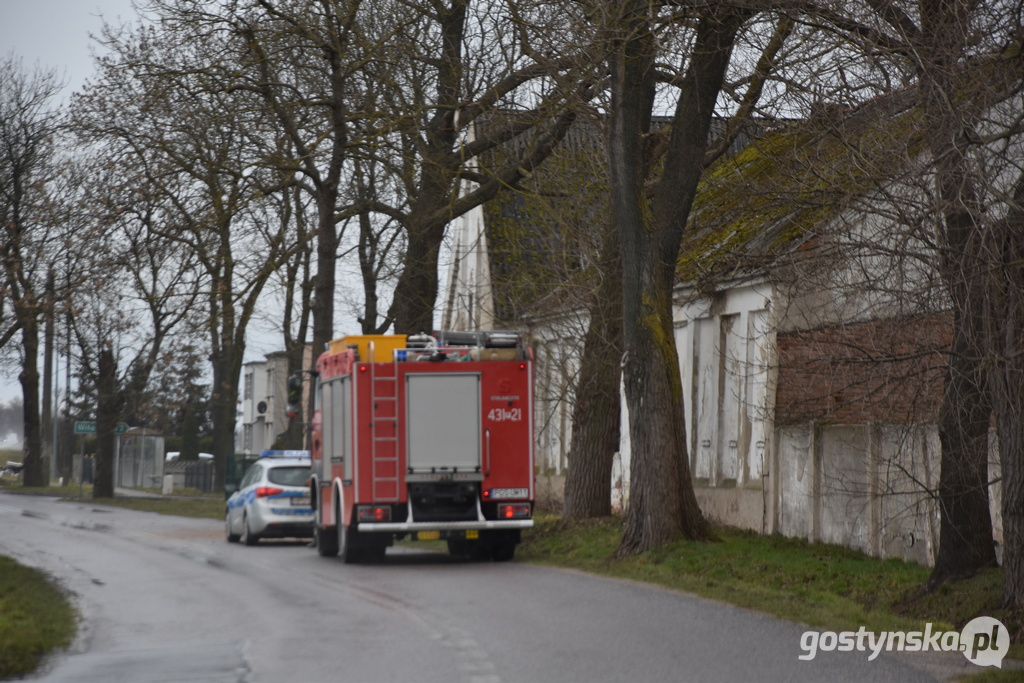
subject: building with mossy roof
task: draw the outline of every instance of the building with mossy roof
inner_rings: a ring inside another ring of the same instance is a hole
[[[843,544],[877,555],[931,561],[937,536],[936,509],[921,484],[937,485],[938,443],[934,426],[942,387],[942,353],[948,344],[948,323],[933,268],[919,257],[928,245],[921,233],[928,207],[919,197],[923,137],[912,93],[902,93],[852,109],[822,109],[809,119],[767,133],[740,152],[711,166],[701,183],[680,254],[675,316],[691,467],[701,507],[711,518],[750,529]]]
[[[938,514],[928,490],[937,487],[939,452],[936,424],[950,334],[949,307],[935,267],[933,189],[917,92],[911,88],[851,109],[820,107],[808,119],[767,131],[709,168],[701,181],[679,259],[675,317],[691,468],[702,509],[714,520],[759,531],[843,544],[875,555],[932,562],[937,540]],[[538,348],[537,454],[542,468],[555,474],[567,467],[573,385],[587,322],[586,302],[599,275],[581,260],[556,277],[539,274],[544,265],[533,262],[521,269],[510,261],[505,275],[538,285],[530,302],[502,321],[507,327],[528,319]],[[597,235],[607,215],[603,174],[587,177],[587,164],[567,165],[535,186],[551,196],[570,193],[572,187],[596,189],[572,198],[583,207],[601,207],[590,215],[580,210],[573,222]],[[487,239],[502,239],[489,223],[512,235],[525,226],[551,238],[526,197],[513,209],[491,205],[481,222]],[[617,505],[628,505],[630,444],[624,428],[613,474]],[[995,536],[999,538],[998,491],[993,492]],[[503,296],[504,280],[494,277],[495,300]],[[487,252],[498,260],[509,250],[491,249]],[[543,241],[532,253],[548,256]]]

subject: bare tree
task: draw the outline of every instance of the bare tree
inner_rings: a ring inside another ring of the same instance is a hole
[[[292,257],[284,260],[274,279],[276,290],[280,297],[276,311],[281,312],[277,323],[282,331],[289,378],[308,369],[311,359],[307,358],[308,334],[311,328],[313,291],[313,260],[315,243],[312,238],[307,194],[298,186],[284,188],[277,196],[279,203],[277,215],[282,224],[282,229],[291,232],[296,249]],[[283,433],[283,448],[294,450],[311,449],[311,433],[303,428],[312,417],[308,415],[299,420],[291,420]],[[310,392],[315,391],[315,384],[310,382]],[[312,393],[308,405],[313,406]]]
[[[684,18],[680,15],[652,13],[647,1],[597,5],[599,22],[612,36],[610,63],[612,101],[610,115],[609,161],[613,220],[619,225],[623,264],[624,377],[630,417],[632,484],[628,516],[619,554],[626,555],[639,553],[683,535],[698,540],[711,534],[694,496],[684,429],[681,386],[672,325],[672,294],[681,239],[706,158],[712,116],[724,84],[737,34],[752,15],[750,11],[718,4],[701,8],[679,25],[694,26],[681,56],[672,123],[656,148],[648,147],[658,79],[658,47],[669,39],[655,37]],[[660,176],[647,187],[652,155],[665,160]]]
[[[312,199],[315,206],[316,265],[312,296],[313,347],[320,350],[334,335],[334,309],[337,255],[340,242],[338,210],[343,196],[345,166],[357,120],[362,117],[361,94],[351,75],[366,62],[374,46],[364,34],[358,20],[363,4],[360,0],[292,0],[272,3],[266,0],[233,0],[221,6],[202,5],[186,0],[156,0],[150,8],[178,27],[182,35],[218,40],[228,37],[229,48],[225,53],[218,86],[225,92],[251,92],[276,135],[288,141],[275,162],[284,184],[298,184]]]
[[[1020,618],[1024,618],[1024,424],[1021,419],[1024,407],[1024,355],[1024,271],[1024,171],[1018,177],[1005,218],[996,222],[987,238],[987,251],[994,267],[989,270],[987,322],[991,357],[988,380],[995,412],[1002,478],[1002,510],[1004,545],[1002,564],[1004,576],[1003,606]]]
[[[106,41],[114,55],[102,63],[99,81],[77,101],[77,125],[112,156],[132,165],[148,188],[167,206],[157,233],[190,255],[188,263],[195,265],[206,312],[203,322],[210,349],[212,376],[210,407],[213,424],[216,485],[222,481],[226,455],[232,452],[239,380],[245,348],[245,335],[263,288],[282,262],[304,246],[294,240],[289,222],[278,220],[285,204],[268,199],[268,194],[289,184],[279,168],[265,161],[285,152],[285,144],[274,136],[258,99],[247,90],[224,88],[233,81],[238,46],[196,31],[194,26],[168,20],[157,29],[152,27],[121,33],[109,30]]]
[[[881,56],[890,91],[894,84],[914,84],[924,123],[923,142],[930,164],[924,175],[931,184],[922,191],[931,200],[929,235],[935,246],[934,267],[942,281],[952,316],[952,339],[938,427],[942,450],[938,497],[941,510],[939,550],[929,587],[964,577],[996,562],[989,509],[988,434],[993,399],[985,378],[987,273],[995,263],[985,247],[991,208],[1007,202],[986,189],[995,181],[982,171],[990,164],[983,159],[995,133],[985,111],[1012,94],[1019,67],[1020,15],[1010,4],[986,4],[955,0],[924,0],[917,2],[833,6],[822,4],[815,15],[842,31],[873,60]],[[1019,119],[1010,118],[1009,127],[1002,126],[996,138],[1019,132]]]
[[[405,24],[393,52],[401,76],[386,93],[387,125],[395,134],[386,138],[396,151],[390,165],[402,188],[395,200],[378,202],[374,209],[398,220],[406,234],[405,256],[390,312],[396,331],[414,333],[431,329],[438,285],[438,258],[448,222],[526,179],[547,158],[575,120],[580,102],[593,96],[593,77],[587,51],[562,40],[546,45],[543,37],[570,36],[571,14],[530,14],[531,4],[440,0],[404,9]],[[504,26],[511,26],[514,40],[500,40]],[[493,154],[501,147],[504,157]]]
[[[716,63],[710,56],[694,54],[693,34],[673,35],[671,30],[681,15],[652,13],[650,23],[644,26],[638,4],[635,30],[614,46],[636,39],[635,48],[650,63],[616,79],[613,73],[608,166],[612,169],[613,229],[629,225],[633,235],[651,235],[645,247],[632,238],[627,247],[618,234],[605,235],[599,271],[600,290],[590,304],[590,325],[585,342],[573,421],[572,450],[566,486],[565,518],[607,514],[612,455],[618,447],[619,371],[624,320],[636,342],[636,321],[629,322],[629,308],[623,319],[623,305],[622,296],[638,297],[640,287],[661,287],[666,297],[663,308],[653,307],[669,316],[662,323],[668,339],[672,339],[670,292],[674,286],[673,269],[679,247],[671,233],[680,234],[688,212],[686,197],[706,166],[727,152],[754,116],[772,116],[758,105],[762,93],[785,60],[783,49],[795,25],[787,16],[762,18],[760,24],[744,32],[743,56],[732,69],[731,80],[722,80],[715,95],[730,104],[722,110],[733,115],[710,133],[711,110],[701,112],[697,118],[654,121],[654,111],[672,107],[671,98],[682,87],[675,109],[676,116],[693,114],[703,104],[685,99],[693,96],[697,72]],[[599,28],[613,26],[611,34],[629,23],[628,12],[595,3],[590,17]],[[621,211],[636,211],[646,223],[638,233],[636,224],[623,223]],[[683,504],[692,503],[687,473],[679,472]],[[665,49],[671,45],[683,45],[678,68],[666,66],[673,59]],[[687,164],[675,164],[680,153],[694,165],[684,177],[671,177]],[[648,407],[630,429],[647,430],[651,411]],[[621,254],[634,268],[623,291]],[[646,54],[642,44],[652,32],[660,51]],[[666,381],[673,384],[675,361],[666,357]],[[703,126],[706,137],[698,148],[686,149]],[[680,468],[688,463],[681,432],[679,458]],[[642,276],[638,270],[644,262],[662,261]],[[637,456],[644,463],[649,456],[645,440]],[[726,40],[720,51],[727,61],[732,51]],[[644,300],[653,306],[653,289],[645,289]],[[701,536],[701,522],[686,531]],[[694,16],[678,25],[694,25],[699,19]],[[663,203],[659,214],[650,214],[658,201]],[[628,355],[648,355],[636,347]],[[805,48],[799,56],[805,61],[809,54]],[[637,378],[627,373],[627,386]],[[699,127],[683,133],[681,129],[691,125]],[[622,109],[631,109],[628,122]],[[677,419],[682,427],[681,402]],[[691,506],[687,515],[700,514]],[[623,184],[632,188],[625,197]],[[617,93],[616,85],[629,90]],[[680,214],[667,217],[673,208]],[[653,325],[654,315],[645,320]],[[674,228],[666,223],[678,220]]]
[[[566,92],[581,92],[568,75],[576,57],[554,57],[527,40],[530,33],[517,29],[515,42],[496,41],[504,25],[528,26],[512,2],[504,12],[502,3],[435,2],[424,5],[301,0],[283,3],[241,0],[216,7],[180,0],[161,0],[148,6],[163,18],[197,34],[234,35],[243,47],[224,59],[236,68],[222,72],[224,90],[253,92],[291,149],[276,160],[290,182],[302,188],[315,201],[317,250],[313,302],[313,347],[319,349],[333,336],[336,269],[344,242],[344,228],[353,218],[359,235],[349,243],[357,246],[365,301],[361,317],[364,330],[383,331],[394,322],[398,331],[430,329],[437,288],[437,258],[447,222],[526,177],[564,133],[573,115],[565,106]],[[478,156],[516,138],[518,154],[486,175],[467,173],[467,165]],[[391,311],[382,314],[376,277],[396,275]],[[404,262],[396,269],[392,254],[395,247],[405,247]],[[477,180],[476,188],[458,195],[462,178]]]
[[[860,68],[843,72],[841,86],[848,92],[858,82],[897,101],[899,95],[913,97],[922,133],[913,154],[921,158],[912,195],[920,200],[924,219],[913,239],[929,246],[928,266],[943,284],[940,298],[950,312],[952,339],[948,353],[938,427],[941,446],[941,471],[937,495],[941,513],[939,548],[929,588],[965,577],[996,563],[989,506],[989,426],[994,406],[1004,481],[1003,524],[1011,528],[1020,518],[1020,483],[1006,478],[1006,472],[1019,477],[1019,452],[1013,427],[1005,425],[1021,385],[1006,381],[1013,375],[1013,356],[1005,342],[1014,338],[1012,318],[1015,306],[1004,277],[1013,277],[1007,258],[1015,248],[1007,230],[1019,205],[1014,184],[1020,176],[1020,89],[1022,24],[1019,4],[940,0],[882,3],[870,0],[864,3],[815,3],[805,8],[809,20],[846,36],[849,46],[861,53]],[[1004,557],[1018,557],[1016,572],[1005,571],[1005,604],[1021,606],[1020,557],[1020,533],[1004,533]]]
[[[549,460],[545,466],[559,470],[563,458],[567,463],[563,515],[566,520],[611,514],[612,459],[619,447],[621,352],[621,284],[618,227],[609,218],[605,130],[596,104],[593,111],[584,111],[544,163],[514,190],[503,193],[485,207],[490,277],[493,287],[495,325],[516,325],[525,320],[534,340],[537,361],[537,437],[542,444],[559,444],[558,462]],[[472,294],[462,303],[451,302],[449,310],[459,307],[472,317],[471,311],[477,304]]]
[[[613,456],[619,450],[621,401],[620,397],[622,342],[622,277],[618,227],[609,220],[603,230],[603,240],[597,269],[600,279],[589,311],[587,332],[584,338],[579,379],[576,386],[568,471],[565,484],[563,516],[565,520],[604,516],[611,513],[611,484]]]
[[[97,154],[90,155],[82,151],[73,170],[77,173],[75,203],[69,212],[76,239],[70,242],[70,261],[74,266],[68,301],[75,353],[83,389],[93,397],[97,427],[97,448],[93,495],[98,498],[113,497],[115,484],[114,462],[115,430],[120,422],[138,424],[149,413],[146,398],[151,377],[162,356],[166,339],[191,318],[198,292],[192,255],[163,233],[169,216],[168,203],[154,183],[148,183],[138,166],[126,163],[108,164],[104,148]]]
[[[0,61],[0,219],[4,304],[11,306],[12,318],[4,319],[0,335],[0,346],[4,346],[20,333],[21,371],[19,377],[23,393],[24,482],[31,486],[45,486],[49,481],[49,472],[43,467],[40,413],[40,380],[38,371],[40,323],[52,313],[52,297],[47,297],[45,289],[50,257],[60,245],[53,220],[51,185],[55,167],[60,120],[52,100],[62,87],[53,71],[26,71],[19,59],[9,56]]]

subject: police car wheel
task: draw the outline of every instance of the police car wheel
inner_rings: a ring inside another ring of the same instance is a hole
[[[226,540],[231,543],[237,543],[240,539],[240,535],[232,533],[230,521],[230,517],[228,514],[225,519]]]
[[[243,531],[242,540],[246,546],[255,546],[259,541],[259,536],[251,532],[247,516],[243,518]]]

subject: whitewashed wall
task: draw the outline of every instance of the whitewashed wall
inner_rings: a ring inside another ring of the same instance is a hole
[[[442,304],[441,329],[453,331],[494,329],[494,309],[486,234],[482,207],[478,207],[457,218],[451,225],[451,249],[447,283]]]
[[[571,441],[573,406],[585,331],[588,323],[586,315],[570,312],[562,316],[531,321],[527,329],[535,356],[535,453],[537,466],[541,473],[560,475],[565,473]]]

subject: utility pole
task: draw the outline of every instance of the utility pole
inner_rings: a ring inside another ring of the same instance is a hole
[[[55,428],[56,422],[53,418],[53,394],[55,386],[54,375],[54,359],[55,349],[54,338],[55,316],[55,271],[51,268],[48,274],[46,286],[46,294],[44,340],[44,362],[42,396],[41,432],[43,439],[43,457],[49,459],[50,465],[50,480],[55,479],[57,471],[55,441]]]

